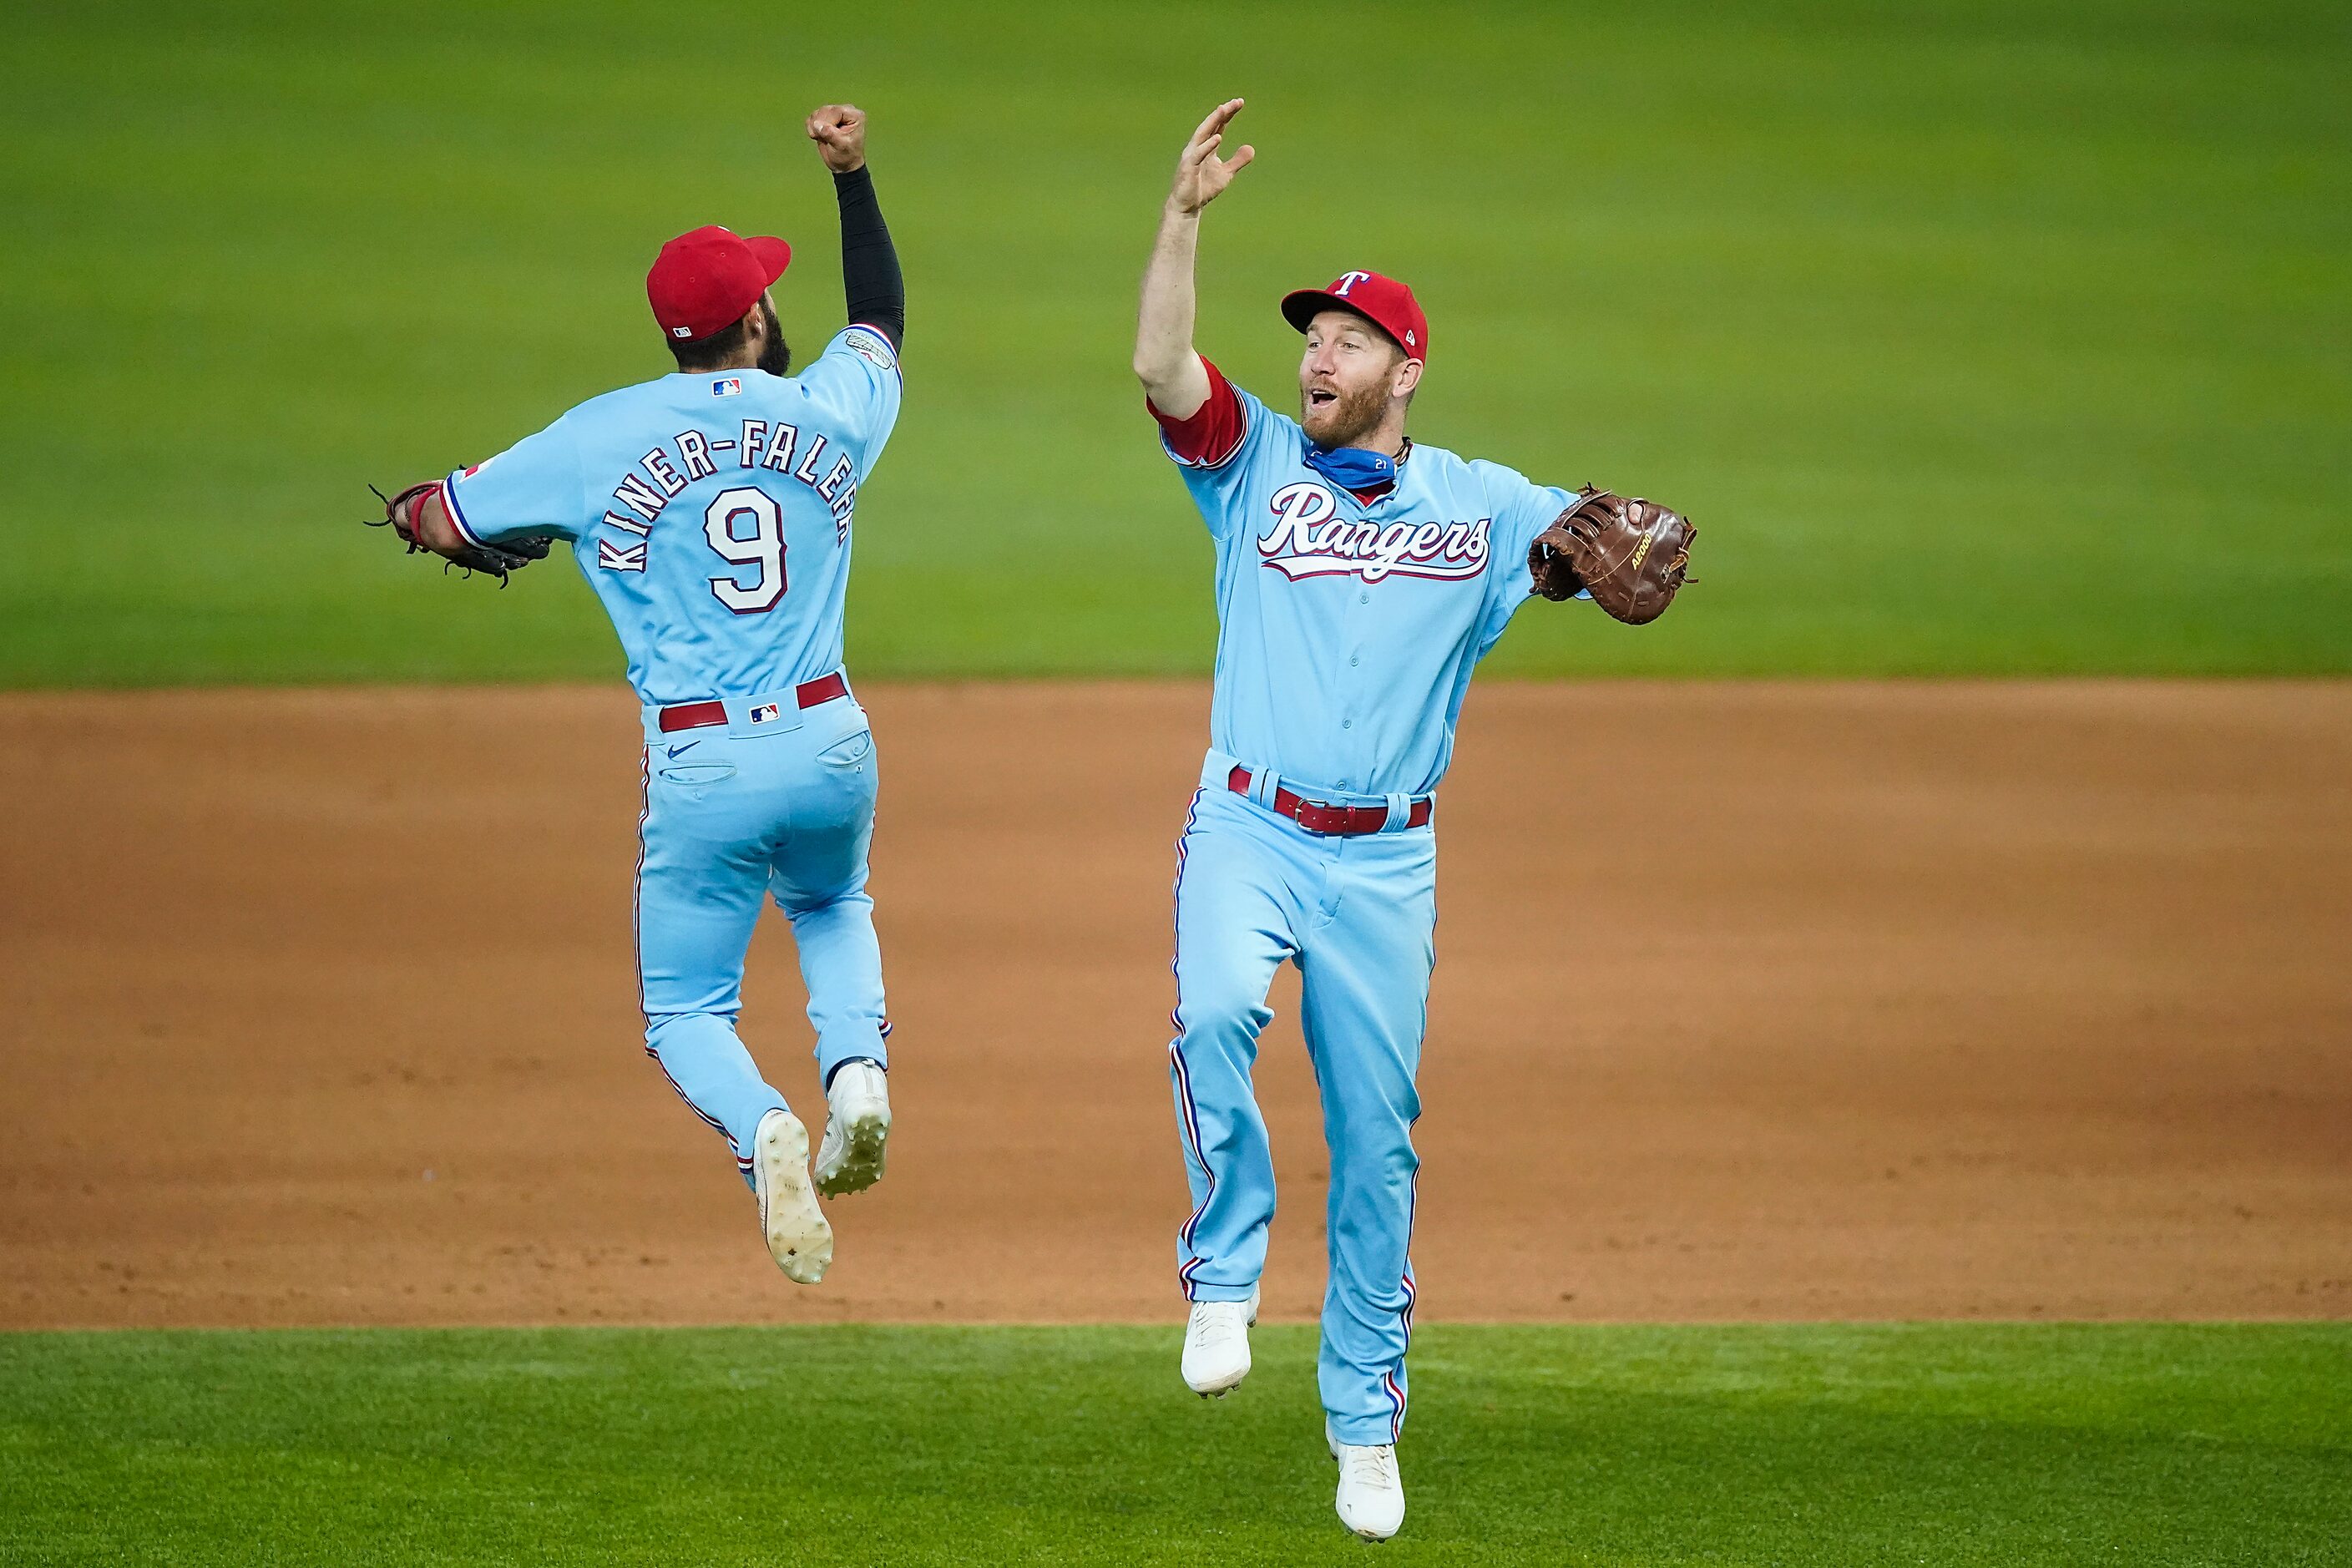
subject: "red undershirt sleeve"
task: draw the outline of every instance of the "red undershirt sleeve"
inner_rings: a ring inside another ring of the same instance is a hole
[[[1231,459],[1238,450],[1246,432],[1240,400],[1221,372],[1202,355],[1201,363],[1210,380],[1210,394],[1201,407],[1186,419],[1175,419],[1162,413],[1146,398],[1147,408],[1160,426],[1169,448],[1181,461],[1202,467],[1217,467]]]

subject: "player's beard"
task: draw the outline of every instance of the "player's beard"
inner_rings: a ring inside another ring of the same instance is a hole
[[[791,349],[782,333],[772,303],[762,299],[761,308],[765,330],[765,336],[756,368],[778,377],[787,377],[790,374],[792,360]]]
[[[1385,384],[1376,383],[1351,392],[1339,389],[1334,402],[1318,410],[1307,401],[1307,389],[1302,388],[1301,425],[1311,440],[1327,449],[1352,446],[1379,427],[1386,415],[1389,399]]]

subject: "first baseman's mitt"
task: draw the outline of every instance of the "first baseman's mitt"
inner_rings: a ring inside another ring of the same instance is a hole
[[[1694,526],[1680,514],[1647,500],[1624,498],[1588,485],[1530,547],[1528,561],[1536,592],[1551,600],[1567,600],[1581,590],[1615,619],[1630,624],[1646,624],[1663,614],[1685,581]]]
[[[503,541],[497,543],[466,543],[459,552],[446,558],[446,564],[498,577],[502,589],[509,574],[548,555],[551,547],[548,539],[532,536]],[[441,480],[417,483],[389,498],[371,484],[370,488],[385,505],[383,518],[362,520],[369,527],[391,526],[411,553],[430,551],[415,534],[415,511],[425,496],[440,488]]]

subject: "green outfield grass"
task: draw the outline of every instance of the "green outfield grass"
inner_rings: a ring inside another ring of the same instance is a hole
[[[356,528],[369,479],[392,482],[488,455],[584,396],[664,369],[640,281],[660,239],[706,219],[781,230],[802,247],[779,303],[796,343],[821,344],[840,312],[830,190],[795,126],[823,99],[860,100],[913,294],[905,417],[879,476],[863,491],[849,647],[857,671],[898,675],[1202,671],[1213,646],[1208,552],[1127,374],[1133,288],[1174,150],[1206,105],[1239,92],[1262,159],[1209,219],[1202,343],[1241,381],[1286,404],[1297,341],[1273,312],[1282,289],[1364,264],[1414,279],[1433,316],[1436,356],[1414,417],[1420,437],[1570,485],[1590,479],[1674,500],[1700,522],[1699,586],[1665,623],[1630,633],[1585,610],[1531,609],[1496,657],[1516,673],[2345,672],[2352,662],[2352,13],[2336,0],[1927,0],[1926,4],[1264,5],[893,5],[53,4],[13,7],[0,160],[10,234],[0,264],[0,686],[617,675],[611,636],[568,564],[532,571],[508,594],[438,581]]]
[[[0,1337],[0,1560],[14,1563],[1318,1563],[1362,1560],[1333,1518],[1313,1387],[1313,1330],[1264,1329],[1251,1384],[1219,1405],[1193,1400],[1176,1381],[1174,1328],[895,1328],[24,1334]],[[2352,1563],[2352,1329],[2346,1325],[1948,1326],[1428,1327],[1416,1339],[1406,1530],[1381,1562],[1527,1564],[2290,1565]]]

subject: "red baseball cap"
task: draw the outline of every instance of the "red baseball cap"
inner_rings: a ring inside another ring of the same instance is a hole
[[[1409,357],[1426,361],[1429,335],[1427,319],[1408,286],[1391,278],[1360,269],[1343,272],[1326,289],[1296,290],[1285,296],[1280,306],[1285,318],[1297,330],[1305,333],[1317,312],[1333,308],[1351,311],[1370,320],[1402,347]]]
[[[669,338],[681,341],[698,340],[720,331],[740,319],[788,267],[792,250],[786,241],[773,237],[742,237],[719,226],[705,226],[665,243],[646,278],[647,296],[656,318]]]

